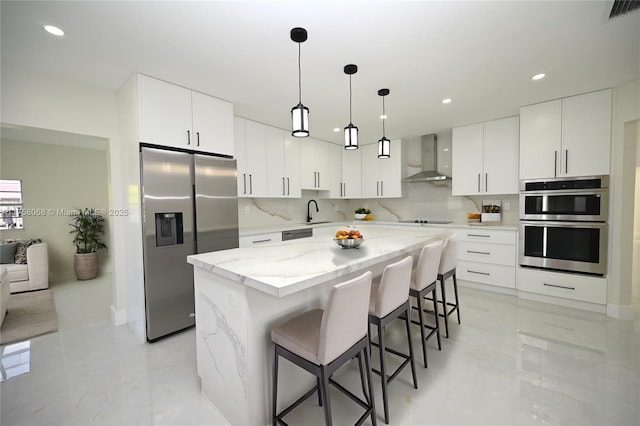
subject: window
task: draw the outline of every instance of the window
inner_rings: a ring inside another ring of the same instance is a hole
[[[0,211],[1,215],[0,224],[0,230],[13,229],[23,229],[22,208],[22,195],[21,180],[0,180]]]

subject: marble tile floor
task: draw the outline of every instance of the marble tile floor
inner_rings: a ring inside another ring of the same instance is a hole
[[[460,288],[462,325],[451,325],[451,337],[443,340],[443,351],[437,351],[434,339],[429,344],[429,369],[423,369],[417,327],[412,329],[417,358],[419,390],[410,386],[410,372],[407,368],[390,386],[391,425],[640,425],[640,321],[617,321],[604,315],[561,307],[468,288]],[[60,324],[59,331],[21,344],[3,346],[0,391],[0,425],[219,425],[225,422],[201,395],[195,365],[195,333],[192,329],[152,344],[141,344],[126,326],[116,328],[110,325],[109,308],[111,301],[110,275],[88,282],[69,281],[52,286]],[[331,393],[334,425],[352,424],[360,414],[360,409],[334,389]],[[323,424],[323,413],[314,397],[286,417],[288,424]],[[337,373],[337,380],[356,392],[360,389],[355,362]],[[403,349],[402,323],[388,329],[387,344]],[[383,424],[379,378],[374,378],[379,424]],[[379,362],[374,352],[373,363]]]

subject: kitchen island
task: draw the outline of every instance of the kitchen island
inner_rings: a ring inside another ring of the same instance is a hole
[[[273,348],[270,338],[270,331],[273,326],[300,312],[323,306],[333,285],[356,276],[369,269],[376,275],[381,275],[384,266],[410,254],[418,254],[423,245],[447,235],[427,229],[402,229],[368,225],[359,227],[366,240],[359,249],[342,249],[331,240],[338,226],[314,229],[314,237],[254,247],[228,250],[189,256],[186,260],[194,266],[194,283],[195,287],[197,366],[202,392],[231,424],[261,425],[270,424]],[[310,376],[289,363],[283,363],[280,369],[279,401],[283,407],[305,392],[315,382]]]

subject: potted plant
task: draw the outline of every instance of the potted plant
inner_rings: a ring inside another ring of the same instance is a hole
[[[359,208],[355,210],[355,216],[354,214],[355,219],[360,220],[365,219],[366,216],[372,212],[368,209],[364,208]]]
[[[105,218],[100,212],[95,209],[80,209],[72,216],[74,221],[70,224],[73,229],[69,232],[74,235],[73,242],[76,248],[76,253],[74,256],[74,268],[76,276],[78,280],[89,280],[94,278],[98,275],[99,265],[98,251],[107,247],[102,240],[104,229]]]

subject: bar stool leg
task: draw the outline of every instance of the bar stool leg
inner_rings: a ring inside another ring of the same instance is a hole
[[[364,395],[367,402],[371,405],[370,399],[367,392],[365,382],[365,374],[363,366],[362,354],[360,351],[357,356],[358,360],[358,364],[361,381],[362,390]]]
[[[434,287],[432,293],[433,303],[434,315],[436,331],[438,347],[439,350],[441,350],[441,337],[439,323],[438,305],[437,302],[436,287]]]
[[[370,359],[370,344],[369,346],[369,350],[365,349],[364,352],[365,365],[367,377],[368,387],[369,392],[368,392],[371,409],[371,418],[372,426],[377,426],[377,419],[374,400],[375,400],[373,392],[372,374],[371,370]]]
[[[325,366],[321,366],[321,379],[320,377],[321,385],[320,389],[321,391],[321,398],[324,403],[325,422],[327,426],[332,426],[332,419],[331,414],[330,403],[328,395],[329,387],[329,377],[326,371]]]
[[[272,423],[274,426],[278,424],[276,419],[277,413],[277,398],[278,376],[278,360],[279,356],[277,353],[277,349],[274,349],[273,377],[273,385],[272,408]]]
[[[425,328],[423,314],[422,301],[422,297],[418,294],[417,300],[417,304],[419,320],[423,355],[424,366],[426,369],[428,365],[427,362],[427,357],[426,338],[424,328]],[[436,321],[438,320],[436,316]],[[435,293],[434,296],[435,299]]]
[[[405,321],[408,341],[409,347],[409,354],[411,358],[410,360],[414,387],[416,389],[418,388],[416,372],[415,367],[415,361],[412,341],[410,329],[410,321],[409,317],[411,309],[410,304],[407,304],[407,308],[405,317]]]
[[[388,396],[388,384],[386,370],[385,351],[384,334],[384,330],[379,322],[378,325],[379,347],[380,358],[381,372],[381,378],[383,394],[383,400],[385,423],[389,424]]]
[[[449,339],[448,324],[447,303],[446,297],[445,280],[444,276],[440,276],[439,281],[440,279],[442,297],[443,309],[445,328],[445,337]]]
[[[319,406],[323,406],[322,397],[320,390],[320,378],[318,377],[316,377],[317,384],[318,390],[318,402]]]
[[[453,287],[454,289],[456,309],[458,324],[461,324],[460,317],[460,313],[459,302],[457,286],[457,280],[455,272],[454,271],[453,278]]]

